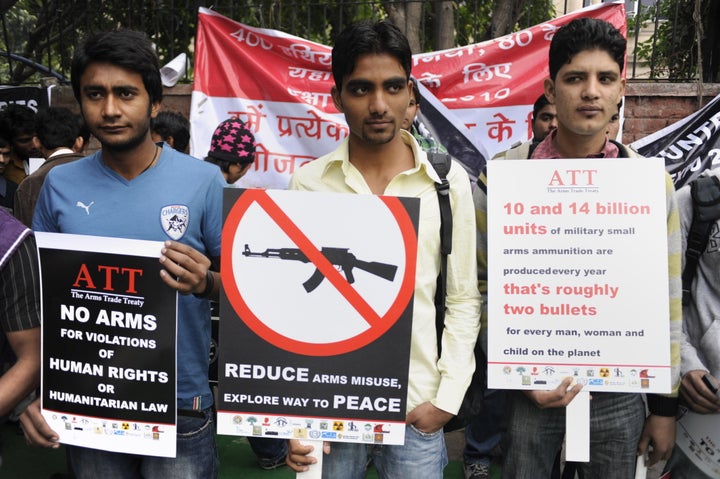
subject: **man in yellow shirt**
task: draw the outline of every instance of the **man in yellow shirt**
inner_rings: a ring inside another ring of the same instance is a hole
[[[406,38],[395,25],[385,22],[360,22],[350,26],[338,36],[332,54],[332,67],[335,83],[331,93],[336,108],[344,114],[350,132],[349,137],[333,152],[303,166],[291,177],[290,188],[300,190],[399,196],[420,198],[417,269],[415,288],[408,391],[405,444],[401,446],[335,443],[323,460],[323,477],[362,477],[370,458],[381,477],[410,477],[441,478],[447,461],[443,425],[457,413],[474,370],[474,347],[479,330],[480,298],[477,283],[475,252],[475,219],[468,176],[460,165],[453,163],[448,175],[453,216],[452,252],[448,258],[445,328],[442,339],[442,353],[438,358],[434,298],[441,263],[440,244],[440,213],[435,185],[440,179],[421,148],[409,132],[401,129],[411,95],[411,51]],[[303,446],[292,440],[287,463],[297,471],[304,471],[315,459],[307,456],[312,446]]]

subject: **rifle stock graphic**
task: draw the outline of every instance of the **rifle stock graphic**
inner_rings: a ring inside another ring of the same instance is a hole
[[[355,255],[349,252],[349,248],[322,247],[320,251],[330,263],[342,270],[348,283],[354,283],[353,269],[357,268],[389,281],[393,281],[397,270],[397,266],[379,262],[368,262],[357,259]],[[279,248],[275,249],[269,248],[261,252],[254,252],[250,250],[249,245],[245,244],[243,256],[250,257],[278,258],[284,260],[291,260],[306,263],[311,262],[299,248]],[[308,294],[316,289],[325,278],[322,272],[317,267],[311,277],[302,284]]]

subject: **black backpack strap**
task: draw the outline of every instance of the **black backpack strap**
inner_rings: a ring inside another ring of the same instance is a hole
[[[609,139],[610,143],[614,144],[618,149],[618,158],[630,158],[630,155],[628,151],[626,146],[619,142],[615,140],[611,139]]]
[[[450,187],[447,178],[451,164],[451,157],[448,153],[428,152],[426,156],[440,178],[441,182],[435,184],[438,196],[441,218],[441,225],[440,229],[441,241],[441,252],[443,256],[450,255],[452,248],[452,214],[450,202]]]
[[[700,176],[690,183],[691,193],[693,204],[693,216],[687,237],[687,244],[685,256],[685,264],[682,276],[683,292],[683,306],[689,304],[691,297],[690,291],[700,257],[706,249],[712,227],[715,222],[720,216],[720,180],[715,176]]]
[[[529,159],[531,158],[534,151],[538,145],[539,145],[540,141],[532,141],[530,145],[529,146],[527,158]]]
[[[452,161],[449,154],[437,152],[427,152],[428,159],[442,182],[434,184],[437,190],[441,221],[440,230],[441,269],[438,278],[435,298],[436,316],[436,327],[438,347],[438,354],[440,354],[442,333],[444,329],[446,285],[447,277],[447,257],[452,251],[452,211],[450,201],[450,187],[447,177]]]

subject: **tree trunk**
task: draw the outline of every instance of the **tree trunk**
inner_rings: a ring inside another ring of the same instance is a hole
[[[525,0],[514,0],[510,1],[497,1],[492,15],[490,30],[491,38],[497,38],[513,32],[514,27],[525,4]]]
[[[422,10],[422,3],[415,1],[406,1],[400,2],[382,2],[391,22],[399,28],[407,37],[413,54],[422,52],[422,48],[420,42],[420,25]]]
[[[455,47],[455,36],[454,25],[455,21],[454,10],[452,1],[436,1],[432,3],[435,16],[435,29],[433,37],[433,50],[443,50]]]
[[[717,31],[716,27],[720,18],[720,4],[716,1],[711,0],[709,6],[709,11],[705,19],[704,36],[702,44],[702,59],[703,81],[710,83],[714,83],[720,81],[720,36]]]

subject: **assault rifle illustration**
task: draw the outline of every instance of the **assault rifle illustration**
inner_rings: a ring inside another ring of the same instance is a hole
[[[342,270],[348,283],[354,283],[353,269],[357,268],[387,280],[393,282],[398,266],[377,262],[368,262],[357,259],[355,255],[349,252],[349,248],[322,247],[320,251],[328,261]],[[291,260],[309,263],[310,261],[300,249],[294,248],[285,248],[273,249],[269,248],[262,252],[254,252],[249,249],[249,245],[245,244],[243,255],[249,257],[279,258],[285,260]],[[325,277],[317,267],[311,277],[303,283],[305,290],[309,293],[318,287]]]

